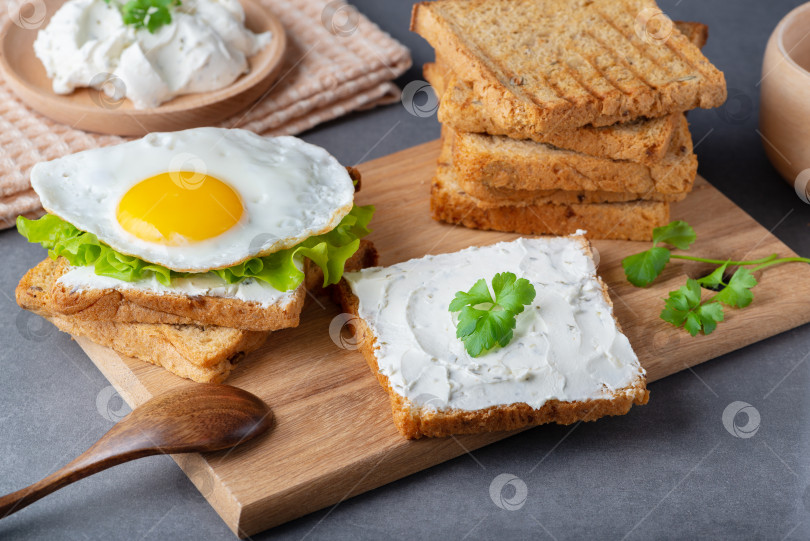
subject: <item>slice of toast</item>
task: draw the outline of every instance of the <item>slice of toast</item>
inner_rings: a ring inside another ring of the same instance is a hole
[[[50,291],[56,278],[55,274],[59,263],[50,259],[46,259],[27,272],[16,289],[17,302],[22,307],[48,319],[61,330],[75,336],[82,336],[127,356],[133,357],[162,367],[179,376],[199,382],[223,382],[236,364],[248,353],[258,348],[265,340],[269,333],[213,326],[152,324],[144,323],[119,323],[111,321],[92,321],[56,314],[51,309]]]
[[[493,205],[482,201],[465,192],[457,181],[453,170],[440,164],[432,184],[430,202],[432,217],[437,220],[477,229],[492,230],[538,235],[544,234],[561,235],[571,234],[580,229],[586,230],[589,239],[652,240],[652,229],[669,224],[669,203],[645,200],[628,202],[559,204],[552,203],[512,204]]]
[[[582,190],[546,189],[535,190],[493,186],[485,182],[477,181],[466,181],[455,175],[460,187],[468,194],[477,199],[482,206],[491,207],[506,205],[521,205],[551,203],[563,205],[586,203],[624,202],[639,200],[645,200],[671,202],[682,201],[688,193],[679,193],[667,194],[654,191],[642,193],[634,192],[615,192],[603,190]],[[442,128],[442,145],[438,164],[453,170],[453,143],[455,135],[450,129]]]
[[[483,248],[472,258],[463,257],[475,248],[453,254],[433,255],[388,267],[347,274],[335,292],[345,312],[353,315],[352,323],[359,349],[384,390],[388,393],[396,427],[403,436],[410,439],[523,428],[546,423],[568,424],[627,413],[633,404],[642,405],[648,402],[645,374],[612,314],[612,304],[605,285],[596,275],[589,243],[580,236],[566,239],[524,239]],[[532,328],[529,319],[520,319],[512,340],[502,351],[501,359],[497,350],[473,359],[467,355],[456,336],[448,306],[456,290],[468,288],[476,278],[491,279],[494,273],[509,271],[532,281],[538,296],[519,318],[539,318],[542,323]],[[579,295],[559,296],[555,302],[547,300],[570,288],[582,290],[589,300],[580,306],[580,315],[598,313],[591,335],[581,337],[568,331],[576,342],[609,349],[611,361],[602,365],[600,354],[570,356],[564,332],[556,333],[557,327],[565,328],[569,319],[565,315]],[[553,260],[566,269],[565,274],[526,272],[506,254],[519,242],[526,256],[536,261]],[[417,290],[405,303],[377,302],[375,290],[406,295],[415,288],[409,285],[397,286],[407,274],[416,275],[431,293],[423,295]],[[427,321],[407,319],[410,312],[422,315]],[[586,266],[570,265],[571,260],[586,261]],[[472,275],[466,276],[462,267],[474,268]],[[505,384],[512,386],[507,393],[497,390]],[[537,352],[519,359],[521,351]],[[562,311],[549,309],[556,302]],[[546,244],[554,246],[546,251],[541,248]],[[410,327],[411,332],[401,332],[402,327]],[[611,344],[604,336],[615,336]],[[548,347],[548,356],[543,356],[543,348]],[[404,294],[397,287],[409,289]],[[556,359],[546,365],[548,357]]]
[[[724,75],[707,60],[696,46],[676,28],[669,26],[653,0],[441,0],[414,4],[410,29],[426,39],[460,79],[469,82],[482,101],[488,117],[502,126],[513,126],[521,132],[536,130],[548,133],[587,125],[604,126],[643,117],[658,117],[699,107],[708,108],[720,106],[727,99]]]
[[[426,63],[423,67],[423,74],[440,98],[438,114],[439,121],[458,132],[485,133],[532,140],[598,157],[631,161],[651,165],[663,158],[679,125],[679,114],[673,114],[658,118],[619,123],[603,127],[584,126],[580,128],[561,130],[550,133],[539,132],[530,127],[528,131],[521,131],[513,126],[496,124],[485,113],[482,100],[475,96],[471,86],[458,79],[438,56],[435,63]],[[708,34],[708,27],[700,23],[678,21],[675,26],[700,48],[705,44]]]
[[[53,315],[47,318],[59,329],[74,336],[85,337],[94,342],[112,349],[122,355],[132,357],[159,366],[176,375],[200,383],[223,383],[241,360],[249,353],[259,348],[267,338],[268,332],[245,331],[223,327],[188,325],[174,326],[170,325],[89,321]]]
[[[706,45],[709,35],[709,30],[707,25],[693,21],[674,21],[674,26],[679,31],[692,43],[701,50]]]
[[[685,194],[692,190],[697,171],[697,159],[693,151],[691,137],[685,117],[681,114],[677,131],[664,158],[653,165],[595,157],[533,141],[512,139],[504,136],[468,133],[455,133],[448,128],[444,128],[453,141],[453,165],[460,183],[482,183],[494,188],[504,188],[516,190],[543,190],[558,189],[574,191],[601,191],[638,193]]]
[[[304,268],[306,279],[296,290],[283,297],[281,302],[267,306],[260,303],[233,298],[210,296],[191,296],[180,294],[162,294],[136,289],[123,288],[91,289],[87,288],[75,289],[59,281],[60,277],[72,269],[65,259],[60,258],[54,271],[55,280],[51,292],[51,310],[57,314],[90,321],[107,321],[121,323],[146,323],[212,325],[255,331],[267,331],[298,326],[301,310],[308,291],[320,291],[324,273],[306,259]],[[377,255],[373,246],[368,240],[361,240],[360,248],[345,264],[346,270],[355,270],[375,264]]]
[[[440,97],[438,118],[441,123],[459,132],[484,133],[540,142],[598,157],[620,160],[627,160],[650,165],[661,159],[666,152],[677,126],[679,113],[653,119],[640,119],[602,127],[586,126],[549,132],[536,131],[533,126],[517,126],[500,124],[494,119],[487,116],[481,100],[474,97],[471,87],[452,75],[445,75],[440,59],[435,63],[428,63],[423,66],[423,75]]]
[[[51,293],[53,311],[61,315],[90,320],[149,323],[213,325],[257,331],[275,330],[297,326],[306,294],[304,284],[300,285],[297,289],[279,297],[277,301],[268,305],[254,301],[248,301],[233,297],[202,295],[191,296],[183,293],[166,293],[134,286],[127,282],[120,282],[120,287],[93,288],[89,287],[77,287],[63,279],[74,269],[64,259],[60,259],[55,273],[56,277]]]

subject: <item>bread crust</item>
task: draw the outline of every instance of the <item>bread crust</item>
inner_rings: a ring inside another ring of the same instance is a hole
[[[53,309],[57,314],[91,320],[172,324],[192,324],[213,325],[259,331],[275,330],[298,326],[299,315],[304,302],[305,294],[304,285],[298,286],[287,306],[275,305],[264,307],[260,303],[230,298],[207,296],[191,296],[167,293],[163,294],[134,289],[88,289],[74,290],[66,284],[54,281],[52,293]],[[56,278],[69,271],[71,267],[64,258],[60,258]]]
[[[268,332],[244,331],[229,329],[216,349],[211,349],[210,355],[201,358],[189,352],[189,345],[199,349],[198,341],[204,342],[210,339],[211,329],[192,325],[176,326],[157,324],[125,323],[80,320],[52,315],[46,318],[62,331],[74,336],[85,337],[94,342],[110,348],[123,355],[135,358],[161,367],[178,376],[200,383],[220,383],[226,380],[230,373],[247,354],[259,348],[267,338]]]
[[[380,372],[376,355],[378,338],[359,315],[359,301],[346,281],[342,280],[334,290],[336,300],[345,312],[355,317],[352,321],[359,350],[363,355],[371,371],[389,396],[395,426],[405,438],[413,439],[485,432],[514,430],[542,424],[553,423],[566,425],[581,421],[592,421],[605,416],[626,414],[633,405],[643,405],[648,402],[649,392],[646,388],[646,378],[642,375],[627,387],[615,390],[611,398],[576,401],[549,400],[538,410],[524,403],[494,406],[479,410],[439,409],[415,405],[392,389],[388,377]],[[612,302],[608,294],[606,285],[597,277],[608,305],[612,308]],[[589,244],[583,240],[585,248],[592,258]]]
[[[142,323],[212,325],[255,331],[269,331],[298,326],[299,318],[308,290],[322,291],[323,274],[318,267],[305,260],[305,281],[294,292],[291,302],[285,306],[273,305],[266,308],[259,303],[230,298],[151,293],[132,289],[86,289],[75,291],[57,281],[60,276],[70,270],[70,265],[61,257],[54,271],[55,277],[51,293],[51,310],[58,315],[92,321],[109,321],[119,323]],[[360,248],[345,264],[347,270],[357,270],[376,257],[376,251],[369,241],[361,240]]]
[[[479,204],[486,207],[494,207],[506,205],[523,206],[533,204],[544,204],[548,203],[562,205],[628,202],[640,200],[645,200],[671,203],[683,200],[687,194],[661,194],[657,192],[647,193],[619,192],[612,192],[599,190],[591,191],[545,190],[524,190],[490,186],[484,183],[466,182],[459,182],[460,187],[467,193],[478,200]]]
[[[492,188],[533,191],[546,190],[625,192],[647,194],[686,194],[692,189],[697,172],[697,159],[693,151],[687,119],[679,114],[679,127],[663,160],[650,166],[633,162],[612,160],[556,148],[545,144],[499,136],[455,132],[445,126],[443,133],[452,143],[453,168],[460,184],[465,188],[473,183]]]
[[[127,356],[133,357],[162,367],[179,376],[199,382],[222,382],[245,355],[262,345],[269,333],[212,326],[155,324],[145,323],[120,323],[109,321],[93,321],[56,314],[52,311],[50,293],[59,263],[50,259],[45,259],[23,276],[15,291],[17,301],[20,306],[48,319],[61,330],[75,336],[82,336]]]
[[[423,75],[440,97],[438,115],[439,122],[459,132],[484,133],[539,142],[597,157],[619,160],[626,160],[644,164],[652,164],[662,159],[678,126],[677,113],[651,119],[641,119],[600,127],[588,125],[576,128],[563,129],[552,132],[539,131],[533,126],[523,126],[504,124],[488,116],[481,100],[475,95],[471,86],[465,83],[452,74],[445,75],[441,59],[437,57],[436,63],[428,63],[423,66]]]
[[[465,192],[459,185],[450,169],[440,165],[432,183],[430,204],[432,216],[436,220],[477,229],[494,230],[533,235],[571,235],[579,229],[585,229],[589,239],[651,240],[653,228],[669,224],[669,203],[653,201],[635,201],[619,203],[572,204],[536,203],[521,205],[505,204],[497,206],[478,200]]]
[[[646,200],[672,202],[683,200],[688,193],[681,193],[667,194],[654,191],[645,193],[631,192],[615,192],[603,190],[521,189],[504,186],[493,186],[484,181],[468,181],[455,175],[461,189],[478,200],[479,204],[486,207],[495,207],[505,205],[523,205],[550,203],[565,205],[585,203],[625,202],[639,200]],[[438,163],[453,170],[453,148],[454,134],[447,129],[442,129],[442,147]]]
[[[513,126],[516,130],[552,132],[586,125],[603,126],[644,117],[659,117],[700,107],[709,108],[721,105],[726,99],[725,78],[676,27],[665,39],[648,43],[636,35],[635,27],[638,16],[646,10],[659,11],[653,0],[574,0],[440,0],[414,4],[410,29],[426,39],[462,80],[469,82],[481,100],[489,118],[504,126]],[[532,17],[539,24],[525,25],[526,17]],[[497,34],[484,30],[498,28]]]

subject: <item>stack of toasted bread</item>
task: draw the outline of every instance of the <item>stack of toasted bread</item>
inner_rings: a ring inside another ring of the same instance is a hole
[[[684,112],[695,107],[709,108],[721,105],[727,97],[724,76],[699,52],[707,37],[707,26],[697,23],[671,23],[652,0],[441,0],[416,4],[410,28],[424,37],[436,50],[436,62],[424,65],[424,75],[440,98],[439,119],[442,123],[442,152],[430,195],[433,218],[470,227],[533,234],[569,234],[584,228],[591,238],[649,240],[653,229],[669,222],[669,203],[683,199],[693,186],[698,165]]]

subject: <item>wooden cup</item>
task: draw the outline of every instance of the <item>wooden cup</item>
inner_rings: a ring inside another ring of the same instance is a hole
[[[769,38],[764,57],[762,70],[759,125],[764,148],[769,159],[781,175],[794,187],[801,198],[809,204],[808,193],[810,189],[810,1],[792,10],[778,24]]]

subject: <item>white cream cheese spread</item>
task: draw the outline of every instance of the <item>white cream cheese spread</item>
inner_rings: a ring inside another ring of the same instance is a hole
[[[191,277],[174,278],[170,286],[163,285],[153,276],[132,282],[125,281],[110,277],[97,275],[92,266],[73,267],[58,279],[57,283],[64,285],[72,291],[80,291],[90,289],[110,289],[117,290],[134,289],[156,294],[170,294],[190,296],[208,296],[237,299],[242,301],[259,303],[262,307],[277,306],[283,309],[293,301],[296,290],[284,292],[279,291],[263,281],[252,279],[248,279],[238,283],[230,284],[213,274],[204,273]]]
[[[216,90],[228,86],[249,69],[248,59],[270,43],[271,33],[255,34],[244,27],[244,10],[237,0],[183,0],[181,5],[172,9],[172,22],[151,33],[146,29],[124,24],[118,5],[122,0],[68,0],[53,16],[48,25],[40,31],[34,44],[35,54],[42,61],[56,94],[69,94],[79,87],[95,87],[118,99],[128,97],[137,109],[154,107],[179,95]]]
[[[593,261],[583,249],[582,239],[577,237],[521,239],[398,263],[344,274],[359,302],[359,314],[377,339],[375,352],[380,372],[388,377],[392,389],[416,405],[444,409],[476,410],[493,406],[524,402],[537,409],[549,400],[576,401],[611,397],[611,391],[632,385],[644,372],[626,336],[619,331],[595,273]],[[504,348],[496,348],[473,359],[456,336],[457,315],[447,309],[457,290],[467,291],[478,280],[484,277],[489,285],[495,274],[508,271],[533,283],[537,297],[518,317],[513,340]]]

